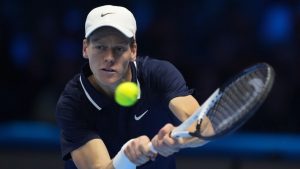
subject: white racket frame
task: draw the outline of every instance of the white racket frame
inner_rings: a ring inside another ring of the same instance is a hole
[[[203,104],[202,106],[201,106],[187,119],[173,130],[170,135],[173,138],[188,138],[192,137],[187,129],[196,121],[203,119],[212,106],[214,106],[215,102],[220,98],[221,94],[219,87]],[[150,141],[148,145],[148,146],[153,153],[157,153],[157,152]]]

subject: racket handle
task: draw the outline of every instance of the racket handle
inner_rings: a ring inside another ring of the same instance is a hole
[[[148,146],[149,148],[152,153],[157,154],[158,153],[156,149],[154,148],[152,143],[150,142],[149,141]]]
[[[177,139],[182,138],[188,138],[192,137],[189,131],[173,131],[170,133],[170,137]]]

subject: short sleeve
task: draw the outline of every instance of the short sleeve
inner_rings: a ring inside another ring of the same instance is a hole
[[[152,82],[157,90],[161,93],[165,100],[168,102],[172,99],[179,96],[185,96],[189,95],[193,93],[193,90],[190,90],[186,84],[184,78],[177,68],[174,65],[167,61],[164,61],[154,60],[152,64],[151,74],[151,78]]]
[[[61,148],[63,159],[66,160],[70,159],[71,157],[70,153],[78,148],[83,145],[90,140],[95,138],[99,138],[99,135],[94,131],[90,127],[87,119],[85,113],[82,113],[80,106],[80,97],[76,96],[73,92],[63,92],[58,101],[56,108],[56,119],[61,132]]]

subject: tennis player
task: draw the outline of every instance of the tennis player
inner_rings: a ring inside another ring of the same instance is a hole
[[[176,169],[174,155],[180,148],[203,145],[204,141],[198,139],[178,140],[168,137],[171,130],[192,114],[200,106],[192,95],[192,91],[188,88],[184,79],[179,71],[170,62],[144,57],[137,57],[136,30],[136,22],[133,14],[124,7],[105,5],[94,9],[87,15],[85,26],[85,37],[83,41],[82,56],[89,61],[83,65],[81,72],[68,82],[57,103],[56,114],[57,121],[61,131],[61,147],[66,169],[76,168],[83,169],[131,169],[135,168],[148,169]],[[132,107],[122,107],[115,103],[113,97],[116,86],[125,81],[131,81],[137,83],[141,91],[138,97],[138,102]],[[151,140],[154,147],[158,151],[158,155],[150,151],[148,145]]]

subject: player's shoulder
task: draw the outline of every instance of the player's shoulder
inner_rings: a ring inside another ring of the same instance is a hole
[[[156,72],[159,71],[163,71],[171,69],[174,69],[175,67],[172,63],[166,60],[158,59],[147,56],[139,56],[136,61],[137,63],[138,70],[143,71],[152,72],[152,71]]]
[[[66,85],[64,91],[66,93],[71,94],[69,93],[77,94],[81,93],[79,89],[81,88],[80,85],[80,74],[75,75],[70,81],[69,79],[69,81]]]
[[[77,74],[70,80],[69,81],[65,86],[59,98],[57,105],[72,104],[76,104],[76,102],[80,102],[80,98],[82,98],[83,94],[83,92],[81,88],[80,81],[80,74]]]

